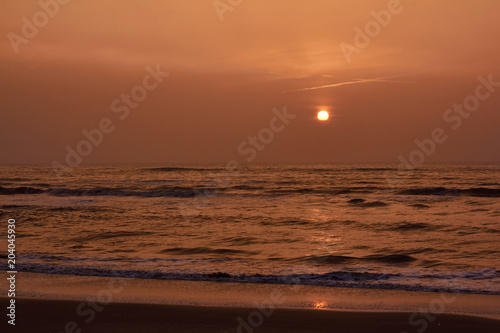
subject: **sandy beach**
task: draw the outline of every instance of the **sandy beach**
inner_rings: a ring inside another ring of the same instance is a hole
[[[412,327],[408,321],[410,313],[384,312],[345,312],[325,310],[291,309],[275,309],[269,317],[254,316],[253,326],[248,321],[248,314],[256,310],[249,308],[206,307],[147,304],[109,304],[88,323],[76,314],[75,309],[79,306],[79,301],[62,301],[31,299],[18,299],[19,316],[18,323],[12,332],[87,332],[180,332],[284,332],[357,332],[361,333],[372,332],[415,332],[423,326]],[[436,332],[498,332],[500,321],[491,319],[468,316],[442,314],[426,326],[425,331],[429,333]]]
[[[500,324],[500,297],[492,295],[454,294],[368,289],[320,287],[316,286],[230,283],[191,281],[179,281],[43,274],[20,272],[18,282],[19,295],[16,299],[16,327],[8,325],[7,332],[144,332],[238,332],[407,332],[497,332]],[[7,304],[7,298],[1,298],[2,304]],[[7,326],[4,320],[2,327]]]

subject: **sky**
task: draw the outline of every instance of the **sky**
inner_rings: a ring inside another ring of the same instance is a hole
[[[500,46],[498,42],[500,2],[496,0],[383,0],[350,1],[338,0],[200,0],[196,1],[68,0],[17,1],[7,0],[0,3],[0,113],[0,163],[72,164],[117,163],[222,163],[232,160],[248,163],[398,163],[403,159],[421,163],[500,163],[500,83]],[[329,121],[321,122],[315,116],[320,109],[330,112]],[[454,112],[453,107],[467,102],[471,111]],[[138,99],[127,102],[121,98],[134,92]],[[94,144],[84,133],[94,133]]]

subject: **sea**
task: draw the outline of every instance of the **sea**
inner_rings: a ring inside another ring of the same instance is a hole
[[[57,174],[50,166],[0,166],[0,237],[5,250],[0,252],[0,257],[7,263],[7,220],[16,220],[16,269],[20,272],[147,279],[311,285],[352,288],[385,289],[486,294],[500,295],[500,165],[425,165],[413,170],[391,165],[298,165],[249,165],[230,168],[225,165],[125,165],[81,166],[64,175]]]

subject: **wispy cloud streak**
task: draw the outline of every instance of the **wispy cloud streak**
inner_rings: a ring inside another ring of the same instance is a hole
[[[355,79],[351,81],[340,82],[332,84],[317,86],[298,89],[285,91],[281,92],[284,93],[313,90],[329,88],[338,87],[348,85],[359,84],[363,83],[376,82],[398,82],[400,81],[388,80],[389,79],[395,77],[393,76],[391,77],[383,77],[368,79]]]

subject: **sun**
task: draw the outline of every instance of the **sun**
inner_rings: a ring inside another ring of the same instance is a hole
[[[322,121],[325,121],[329,119],[329,113],[327,111],[321,110],[323,111],[319,111],[317,115],[317,118]]]

